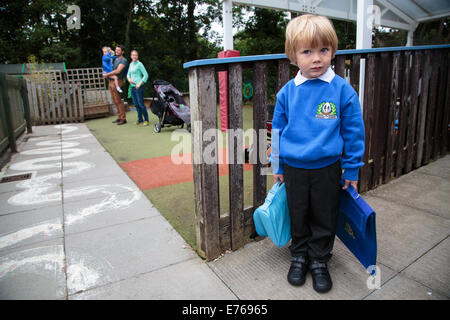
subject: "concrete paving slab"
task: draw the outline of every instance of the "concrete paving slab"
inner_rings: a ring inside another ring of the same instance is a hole
[[[81,233],[66,235],[66,251],[68,267],[68,278],[72,277],[78,279],[91,279],[87,281],[78,281],[77,285],[68,285],[69,294],[73,294],[135,276],[190,259],[198,256],[187,245],[181,237],[161,215],[154,217]],[[80,276],[72,276],[70,272],[72,265],[74,270],[79,270]],[[80,268],[76,267],[79,261],[85,261],[84,267]],[[83,274],[84,269],[94,271]],[[101,262],[100,266],[96,266]]]
[[[366,300],[444,300],[449,299],[435,292],[431,289],[417,282],[406,277],[401,275],[398,275],[388,282],[379,289],[375,291],[366,298]]]
[[[64,164],[76,161],[78,162],[81,161],[92,163],[96,166],[111,166],[116,165],[114,166],[119,167],[117,163],[115,161],[108,153],[103,150],[102,151],[92,152],[88,148],[84,148],[84,146],[83,145],[83,149],[87,151],[87,152],[80,157],[78,158],[63,159]]]
[[[104,175],[100,177],[93,176],[86,175],[85,179],[81,180],[73,181],[67,181],[63,180],[64,192],[68,192],[69,189],[88,188],[91,186],[106,185],[104,186],[113,185],[122,185],[133,190],[137,190],[138,189],[133,181],[123,172],[119,175],[109,176]],[[124,192],[132,191],[130,189],[126,190],[124,188]]]
[[[97,288],[75,295],[69,296],[69,299],[78,300],[119,300],[123,299],[130,300],[164,300],[168,299],[175,300],[237,300],[236,296],[227,287],[208,267],[201,259],[197,257],[189,260],[134,277],[109,285]]]
[[[61,147],[61,135],[52,135],[40,136],[36,136],[33,134],[31,135],[27,135],[24,139],[22,143],[20,143],[18,147],[19,153],[27,151],[41,148],[56,147]]]
[[[8,214],[45,208],[47,207],[54,206],[62,201],[62,197],[61,186],[53,185],[46,190],[42,189],[25,189],[20,192],[14,191],[10,192],[0,193],[0,216]]]
[[[61,160],[61,156],[62,152],[60,146],[51,146],[53,147],[34,148],[15,154],[8,166],[8,169],[16,171],[28,171],[45,170],[57,168],[60,168],[59,164]]]
[[[87,176],[84,180],[70,181],[66,182],[63,178],[63,183],[64,203],[77,202],[85,200],[108,196],[112,198],[116,195],[123,193],[135,192],[139,191],[134,182],[123,173],[119,175],[97,177],[93,174],[92,176]]]
[[[65,299],[66,281],[64,271],[64,257],[63,240],[61,238],[49,241],[8,253],[0,256],[0,300],[15,299],[29,299],[52,300]]]
[[[74,133],[78,134],[78,133],[82,134],[86,133],[91,134],[90,130],[89,130],[85,124],[86,123],[70,123],[72,124],[68,124],[64,125],[62,132],[61,132],[63,136],[74,134]]]
[[[450,274],[449,270],[450,262],[450,238],[447,238],[429,251],[402,272],[405,276],[434,290],[432,292],[438,292],[450,299]]]
[[[31,178],[18,181],[4,183],[0,183],[0,193],[14,191],[20,191],[30,187],[30,186],[37,187],[50,184],[60,185],[61,181],[61,168],[52,168],[43,170],[39,170],[19,171],[8,168],[5,171],[2,177],[6,177],[27,174],[31,174]]]
[[[57,205],[53,206],[49,206],[43,210],[38,209],[0,216],[0,253],[6,249],[9,250],[21,246],[48,240],[54,238],[59,238],[63,236],[62,225],[63,209],[61,205]]]
[[[111,191],[108,194],[104,193],[102,198],[101,196],[91,199],[66,203],[64,204],[65,226],[65,230],[66,234],[70,234],[87,231],[100,228],[161,215],[157,210],[145,196],[142,192],[138,190],[134,192],[128,192],[116,194]]]
[[[62,129],[61,129],[60,125],[44,125],[40,126],[33,126],[32,128],[33,136],[41,136],[54,135],[61,134]]]
[[[415,170],[416,171],[420,173],[426,174],[433,175],[445,178],[450,178],[450,156],[446,156],[430,163]]]
[[[397,271],[399,271],[408,266],[442,240],[449,236],[450,232],[450,220],[404,205],[366,194],[364,198],[369,205],[376,211],[376,223],[377,233],[378,255],[377,261]]]
[[[126,173],[109,157],[103,153],[97,152],[88,154],[80,160],[76,159],[64,161],[63,168],[64,177],[63,180],[65,184],[80,181],[84,181],[102,178],[112,176],[126,176]]]
[[[338,238],[336,239],[332,257],[328,265],[333,282],[333,287],[331,291],[325,294],[319,294],[313,289],[311,274],[307,274],[306,283],[300,287],[294,287],[287,282],[287,275],[290,265],[290,253],[287,246],[280,248],[276,247],[268,238],[258,242],[248,244],[244,247],[217,260],[207,263],[212,269],[230,288],[240,299],[262,299],[281,300],[279,299],[294,300],[331,299],[361,299],[369,294],[373,290],[366,285],[370,275]],[[394,271],[380,264],[381,283],[393,277]]]
[[[80,134],[66,135],[62,136],[63,149],[66,148],[71,148],[75,147],[80,146],[84,148],[88,148],[93,152],[100,151],[104,151],[104,148],[102,146],[98,141],[92,134],[84,133],[85,134]]]
[[[0,183],[0,194],[2,193],[6,193],[14,191],[16,192],[17,191],[24,190],[16,185],[18,185],[18,183],[19,182],[15,181],[14,182]],[[18,172],[13,174],[8,174],[2,175],[2,177],[6,177],[13,176],[21,174],[21,173]],[[0,178],[1,180],[1,176]]]
[[[380,186],[374,190],[367,192],[366,195],[371,195],[395,202],[427,211],[450,220],[450,211],[448,207],[448,196],[450,193],[450,184],[447,179],[434,175],[424,174],[414,170],[413,172],[398,178],[385,185]]]

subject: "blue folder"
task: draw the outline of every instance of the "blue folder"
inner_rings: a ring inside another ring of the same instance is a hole
[[[340,190],[340,204],[336,234],[339,238],[362,264],[366,269],[370,266],[376,264],[377,250],[375,219],[375,212],[364,200],[351,185],[345,190]],[[257,235],[269,237],[275,245],[282,247],[287,244],[291,238],[290,229],[290,219],[286,193],[285,185],[278,182],[270,190],[263,204],[254,211],[253,218]]]
[[[351,185],[345,190],[341,190],[340,199],[340,206],[336,234],[339,238],[362,264],[366,269],[372,265],[376,265],[377,249],[375,218],[375,212],[364,200]]]
[[[273,185],[268,194],[263,205],[259,206],[254,212],[253,217],[256,231],[259,236],[266,236],[271,239],[273,243],[279,247],[286,245],[291,238],[290,227],[290,220],[285,184],[281,184],[278,182]]]

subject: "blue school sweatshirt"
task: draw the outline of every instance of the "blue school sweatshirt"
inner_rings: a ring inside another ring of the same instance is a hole
[[[330,67],[327,72],[319,78],[311,79],[305,79],[299,71],[296,78],[289,81],[278,93],[272,124],[272,145],[270,159],[274,174],[284,174],[283,164],[304,169],[314,169],[326,167],[341,159],[341,165],[344,170],[343,178],[354,181],[358,180],[359,168],[363,166],[362,158],[364,153],[365,140],[363,119],[358,96],[354,89],[344,79],[337,75],[336,76]]]

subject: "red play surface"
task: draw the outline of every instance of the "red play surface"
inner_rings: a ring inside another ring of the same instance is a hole
[[[171,156],[164,156],[155,158],[143,159],[134,161],[124,162],[119,164],[122,168],[136,184],[141,190],[146,190],[179,183],[193,181],[193,169],[192,164],[176,164],[172,161]],[[224,175],[228,174],[228,166],[225,161],[222,161],[223,164],[219,164],[219,175]],[[244,170],[250,170],[253,166],[250,164],[244,164]],[[224,160],[226,156],[226,150],[222,152]],[[191,160],[191,154],[183,156]]]

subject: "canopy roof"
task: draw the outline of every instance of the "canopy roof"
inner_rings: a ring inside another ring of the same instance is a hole
[[[433,20],[450,15],[450,0],[373,0],[374,10],[379,10],[381,19],[378,21],[381,26],[394,28],[411,31],[414,31],[419,23]],[[245,5],[297,12],[317,14],[327,16],[331,18],[344,20],[357,21],[357,0],[281,0],[277,1],[269,0],[230,0],[234,4]]]

